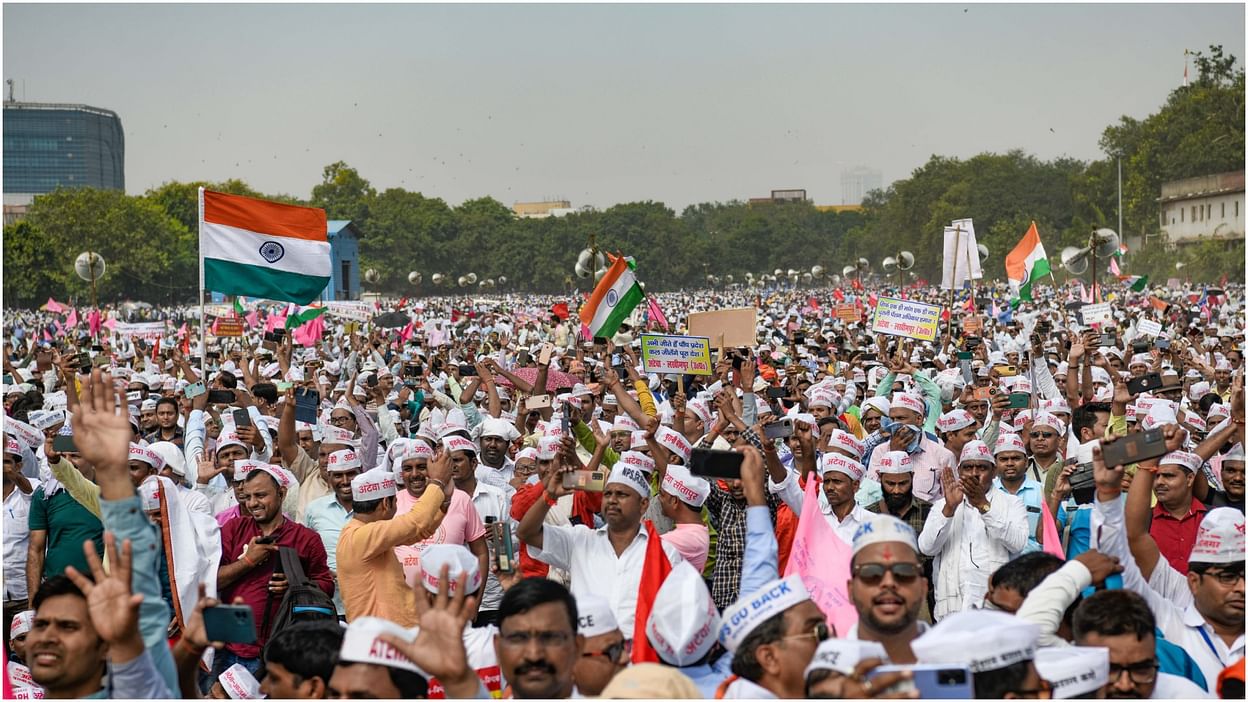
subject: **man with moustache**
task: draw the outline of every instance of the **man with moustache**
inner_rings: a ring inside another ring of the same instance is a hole
[[[874,516],[859,528],[853,539],[849,581],[846,589],[858,613],[858,623],[844,634],[845,638],[879,642],[884,648],[893,664],[911,664],[917,662],[910,643],[927,630],[928,625],[919,618],[929,587],[929,581],[923,574],[916,532],[906,522],[891,516]]]
[[[1041,483],[1028,475],[1027,470],[1025,444],[1017,434],[1007,433],[1000,435],[994,448],[994,456],[997,468],[997,475],[994,479],[994,487],[1008,494],[1018,497],[1023,503],[1028,519],[1028,541],[1023,553],[1039,551],[1041,547],[1038,539],[1042,513],[1043,487]]]
[[[910,456],[903,451],[888,452],[879,461],[879,474],[883,498],[866,508],[868,512],[894,517],[904,522],[917,534],[921,532],[931,510],[931,503],[916,497],[913,492],[913,474]],[[932,576],[933,558],[918,551],[918,557],[921,564],[923,577],[930,582]],[[923,614],[924,619],[930,620],[930,612],[934,605],[934,595],[930,588],[926,588],[924,598],[928,609]]]

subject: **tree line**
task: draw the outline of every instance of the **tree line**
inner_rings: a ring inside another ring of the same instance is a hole
[[[1117,226],[1117,162],[1123,163],[1123,235],[1147,237],[1150,245],[1125,257],[1124,272],[1149,275],[1155,282],[1176,276],[1174,262],[1185,261],[1184,275],[1196,281],[1243,280],[1244,244],[1210,240],[1173,250],[1160,239],[1158,194],[1163,181],[1244,169],[1245,74],[1235,58],[1216,46],[1196,55],[1197,79],[1172,91],[1158,111],[1141,120],[1126,115],[1101,133],[1102,159],[1088,162],[1062,157],[1047,162],[1020,150],[961,159],[935,155],[909,176],[867,196],[860,211],[819,211],[811,202],[755,205],[737,201],[694,204],[678,213],[661,202],[635,202],[544,219],[520,219],[495,198],[481,197],[453,207],[440,198],[399,188],[377,189],[361,174],[342,160],[328,165],[308,198],[257,192],[243,181],[166,183],[137,196],[88,188],[62,189],[36,198],[24,220],[4,228],[4,293],[7,306],[30,306],[51,296],[88,298],[88,285],[72,273],[73,258],[89,247],[104,255],[109,269],[97,285],[101,301],[140,299],[155,303],[184,303],[197,299],[197,187],[325,208],[329,218],[352,220],[361,233],[361,267],[378,270],[378,282],[365,288],[396,294],[430,294],[453,288],[431,284],[432,273],[442,273],[452,280],[471,271],[480,279],[506,277],[506,289],[542,292],[589,288],[591,282],[572,277],[577,253],[593,239],[600,248],[635,256],[639,278],[655,291],[703,286],[711,275],[743,282],[747,272],[760,275],[777,269],[807,271],[818,264],[831,273],[864,256],[878,273],[881,259],[907,249],[916,255],[915,278],[938,279],[944,226],[955,218],[974,218],[978,241],[991,249],[984,275],[1002,279],[1004,257],[1034,220],[1054,262],[1064,246],[1083,244],[1092,228]],[[423,273],[419,287],[407,283],[410,271]]]

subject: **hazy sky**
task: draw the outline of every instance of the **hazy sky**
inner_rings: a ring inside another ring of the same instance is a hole
[[[3,75],[17,81],[19,100],[86,103],[115,110],[126,129],[126,185],[133,194],[168,180],[244,179],[259,190],[308,196],[326,164],[344,159],[380,189],[397,186],[456,203],[488,194],[507,204],[556,196],[598,207],[649,198],[679,210],[690,203],[764,196],[773,188],[804,188],[819,205],[841,203],[841,172],[859,164],[879,169],[887,182],[906,177],[933,154],[960,156],[1020,147],[1045,159],[1062,155],[1092,159],[1103,128],[1123,115],[1146,117],[1182,79],[1183,51],[1219,44],[1242,59],[1245,53],[1244,5],[1166,5],[204,5],[5,5],[3,9]]]

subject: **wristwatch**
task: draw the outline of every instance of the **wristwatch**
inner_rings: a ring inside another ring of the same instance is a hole
[[[991,508],[991,503],[986,502],[984,505],[977,507],[977,509],[981,515],[987,513]]]

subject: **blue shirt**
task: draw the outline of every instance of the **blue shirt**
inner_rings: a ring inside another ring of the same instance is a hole
[[[1079,506],[1075,504],[1073,498],[1069,498],[1060,507],[1057,519],[1059,530],[1065,530],[1069,522],[1070,532],[1066,551],[1068,560],[1073,559],[1090,548],[1090,531],[1092,508],[1091,504]]]
[[[345,508],[338,502],[336,494],[332,493],[317,499],[309,503],[304,513],[304,525],[314,531],[320,536],[326,552],[328,568],[336,573],[336,550],[341,531],[353,516],[353,512]],[[339,615],[346,615],[345,604],[342,600],[341,588],[336,585],[333,598]]]
[[[1038,551],[1042,548],[1036,538],[1036,533],[1042,516],[1043,484],[1033,478],[1027,477],[1017,493],[1011,493],[1007,490],[998,475],[993,482],[995,487],[1002,492],[1016,495],[1023,503],[1027,514],[1029,527],[1028,536],[1028,542],[1021,553],[1028,553]]]

